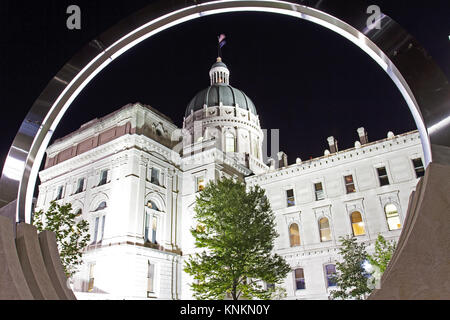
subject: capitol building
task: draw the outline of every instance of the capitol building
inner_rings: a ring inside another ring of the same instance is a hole
[[[353,234],[359,241],[367,243],[369,253],[379,233],[389,240],[398,240],[408,206],[409,196],[424,173],[423,156],[419,133],[415,131],[395,135],[390,131],[383,140],[370,141],[364,128],[355,129],[355,148],[340,151],[335,137],[328,137],[328,147],[323,156],[305,161],[296,158],[295,164],[288,165],[287,156],[282,151],[265,159],[265,137],[255,105],[244,92],[230,85],[230,71],[219,57],[209,70],[210,86],[195,95],[185,110],[183,128],[178,128],[171,119],[152,107],[139,103],[129,104],[106,116],[86,123],[74,132],[54,142],[47,150],[45,168],[39,173],[41,182],[36,208],[46,210],[53,199],[62,204],[71,203],[79,218],[89,221],[91,240],[83,255],[84,262],[72,280],[73,289],[78,299],[192,299],[191,278],[183,271],[185,260],[197,250],[190,229],[196,226],[193,209],[196,197],[208,182],[227,177],[243,181],[249,186],[259,185],[264,189],[275,214],[278,234],[274,250],[286,259],[292,269],[281,285],[286,289],[287,299],[327,299],[335,285],[330,277],[335,271],[335,264],[339,259],[339,237]]]

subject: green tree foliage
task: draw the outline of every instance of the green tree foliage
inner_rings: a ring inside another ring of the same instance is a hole
[[[41,210],[34,213],[33,218],[33,225],[41,232],[44,230],[53,231],[56,236],[56,240],[62,264],[67,277],[69,278],[77,271],[77,267],[82,264],[82,250],[89,244],[90,236],[88,232],[89,228],[87,221],[80,219],[77,223],[76,220],[77,215],[72,212],[71,203],[60,205],[54,201],[52,201],[49,208],[45,213]]]
[[[359,300],[363,298],[373,290],[369,286],[370,273],[367,272],[364,267],[364,263],[367,259],[367,254],[364,243],[358,243],[355,237],[340,237],[340,246],[339,253],[341,257],[341,261],[336,263],[337,274],[333,278],[337,285],[337,289],[331,292],[330,298],[335,299],[355,299]]]
[[[267,290],[264,283],[276,284],[281,282],[290,270],[290,267],[281,256],[272,253],[274,240],[278,235],[275,229],[275,217],[263,190],[258,186],[252,188],[247,192],[244,184],[228,179],[223,179],[213,183],[209,183],[197,198],[195,208],[195,218],[198,223],[197,228],[191,230],[196,246],[205,250],[190,257],[185,266],[185,271],[196,279],[192,285],[194,296],[198,299],[224,299],[228,293],[235,300],[240,298],[247,299],[257,298],[262,299],[269,299],[277,294],[274,286]]]
[[[375,243],[375,251],[373,255],[368,255],[368,260],[371,265],[380,269],[381,275],[385,271],[390,260],[396,248],[396,243],[393,241],[388,241],[380,234],[379,234]]]

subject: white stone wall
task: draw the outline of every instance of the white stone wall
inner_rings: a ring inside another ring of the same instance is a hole
[[[339,238],[353,233],[349,214],[356,210],[361,213],[365,228],[365,235],[358,236],[359,241],[372,245],[380,232],[386,239],[397,240],[402,230],[389,231],[383,207],[388,203],[394,203],[397,207],[402,223],[407,209],[409,196],[418,182],[411,160],[418,157],[423,158],[419,135],[415,132],[363,146],[358,149],[351,149],[300,164],[292,165],[269,173],[247,178],[246,181],[248,185],[260,184],[265,190],[276,216],[277,230],[280,235],[275,244],[275,251],[285,257],[293,270],[298,267],[304,268],[306,288],[301,290],[295,290],[295,281],[293,271],[289,274],[284,284],[288,294],[288,299],[328,299],[328,291],[324,266],[328,263],[336,262],[339,257],[338,252]],[[318,220],[322,217],[327,217],[330,223],[331,233],[331,241],[324,242],[320,241]],[[301,241],[301,246],[291,247],[288,228],[291,223],[298,223]],[[380,187],[376,170],[381,165],[386,166],[390,184]],[[346,194],[344,176],[352,173],[357,192]],[[326,199],[315,201],[314,184],[321,181]],[[294,189],[295,206],[287,207],[286,189]],[[373,250],[369,245],[368,250]]]
[[[204,110],[199,110],[196,115],[210,127],[216,126],[233,128],[238,136],[236,154],[224,154],[221,144],[214,144],[206,131],[205,140],[183,148],[182,155],[152,138],[136,133],[128,134],[41,171],[37,209],[47,209],[51,200],[55,199],[59,186],[63,186],[63,196],[59,203],[72,203],[74,211],[81,209],[83,218],[89,221],[92,236],[96,217],[107,217],[102,243],[90,246],[84,256],[85,263],[74,279],[74,288],[79,299],[147,299],[146,287],[148,262],[155,264],[155,293],[151,299],[189,299],[193,297],[190,288],[191,278],[183,272],[184,262],[196,250],[190,229],[196,226],[193,209],[197,192],[197,177],[203,177],[206,183],[225,176],[246,181],[248,186],[259,185],[265,189],[276,216],[277,231],[280,235],[275,241],[275,251],[285,257],[293,270],[298,267],[304,268],[306,290],[296,290],[293,272],[289,273],[284,282],[289,299],[327,299],[329,291],[323,266],[337,261],[339,237],[351,234],[350,213],[354,210],[361,212],[366,233],[357,239],[372,244],[380,232],[388,239],[397,240],[401,230],[388,231],[383,207],[388,203],[396,203],[402,223],[404,221],[410,193],[415,189],[417,181],[411,159],[423,157],[418,133],[414,132],[393,137],[276,170],[270,170],[255,157],[250,157],[250,169],[245,162],[244,152],[251,152],[252,137],[259,137],[259,120],[249,113],[246,119],[240,121],[236,114],[226,114],[227,108],[222,106],[215,110],[220,114],[202,118]],[[141,128],[149,127],[168,135],[176,129],[172,123],[140,106],[129,106],[114,114],[111,121],[108,117],[52,145],[49,150],[52,156],[72,145],[112,125],[114,120],[127,121]],[[157,249],[144,244],[144,221],[145,205],[150,200],[158,206]],[[318,220],[324,216],[330,220],[332,241],[320,242]],[[291,223],[298,223],[301,240],[301,246],[290,247],[288,228]],[[380,188],[376,170],[380,166],[386,166],[390,184]],[[85,292],[89,278],[89,266],[95,262],[95,290],[91,293]],[[356,189],[355,193],[347,194],[343,177],[352,173]],[[325,199],[316,202],[313,184],[322,181]],[[159,169],[161,173],[160,185],[151,182],[151,167]],[[286,192],[289,188],[294,190],[295,206],[287,207]],[[106,184],[99,186],[100,172],[105,169],[109,170]],[[76,193],[78,178],[85,178],[86,182],[82,192]],[[107,202],[107,208],[95,211],[102,201]],[[189,130],[194,130],[189,118],[186,123]],[[255,166],[257,175],[250,176]]]

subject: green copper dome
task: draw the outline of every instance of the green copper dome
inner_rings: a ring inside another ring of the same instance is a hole
[[[244,92],[229,85],[223,84],[214,84],[209,87],[201,91],[192,99],[187,108],[185,116],[188,117],[191,113],[191,111],[196,111],[202,109],[205,104],[208,107],[219,106],[220,102],[225,106],[238,106],[238,107],[249,111],[256,115],[257,115],[256,109],[253,103],[250,99]]]
[[[221,57],[218,57],[216,61],[212,66],[209,73],[210,79],[210,87],[207,88],[199,92],[190,102],[186,110],[185,116],[188,117],[192,111],[203,109],[204,105],[210,107],[219,106],[221,102],[225,106],[232,106],[241,108],[249,111],[255,115],[257,115],[255,107],[253,103],[250,99],[244,92],[229,85],[229,80],[230,72],[227,66],[222,61]]]

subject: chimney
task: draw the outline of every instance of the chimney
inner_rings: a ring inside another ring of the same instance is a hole
[[[358,134],[360,139],[361,145],[367,144],[369,141],[368,142],[368,137],[367,132],[364,127],[361,127],[357,129]]]
[[[332,136],[328,137],[327,139],[330,149],[330,153],[336,153],[338,150],[337,140]]]
[[[279,166],[277,167],[281,168],[289,166],[288,165],[287,156],[283,151],[279,151],[277,155],[278,155],[278,160]]]

